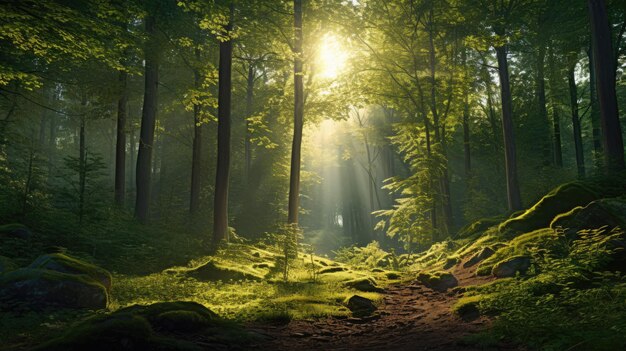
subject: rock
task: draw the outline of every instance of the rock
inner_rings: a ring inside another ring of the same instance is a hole
[[[392,280],[396,280],[401,278],[401,277],[400,273],[392,272],[388,272],[386,273],[385,274],[386,278]]]
[[[372,278],[358,278],[360,279],[355,279],[343,283],[346,287],[365,292],[381,292],[384,290],[377,286],[376,281]]]
[[[110,273],[104,269],[94,265],[60,253],[41,255],[27,267],[33,269],[45,269],[70,274],[84,274],[99,282],[109,291],[110,291],[112,284],[112,278]]]
[[[43,309],[51,307],[70,308],[103,309],[108,305],[108,293],[106,288],[99,282],[86,275],[70,274],[44,269],[25,268],[16,270],[5,274],[0,277],[0,299],[1,305],[11,309],[26,306],[30,309]]]
[[[599,194],[593,190],[583,182],[572,182],[560,186],[554,189],[540,200],[532,207],[521,214],[502,223],[499,228],[500,233],[510,233],[514,235],[521,233],[527,233],[542,228],[548,227],[554,218],[560,214],[571,210],[579,206],[585,206],[591,202],[599,198]]]
[[[453,267],[458,264],[459,260],[458,257],[448,257],[443,267],[443,269],[448,269]]]
[[[91,317],[72,327],[61,336],[35,348],[35,350],[57,351],[74,350],[132,350],[160,350],[183,351],[234,349],[249,349],[244,345],[267,338],[257,332],[248,331],[231,322],[220,319],[216,314],[199,304],[192,302],[163,302],[147,306],[137,305],[121,309],[110,314]]]
[[[473,266],[482,261],[492,256],[495,252],[492,248],[488,247],[485,247],[479,252],[474,255],[467,261],[463,264],[463,267],[466,268]]]
[[[577,207],[566,213],[561,214],[555,218],[549,226],[553,229],[562,228],[570,238],[575,237],[578,232],[585,229],[597,229],[606,226],[610,229],[617,227],[626,228],[626,199],[620,198],[611,198],[607,199],[602,199],[594,201],[583,207]]]
[[[9,258],[5,256],[0,256],[0,274],[2,274],[7,272],[12,271],[18,268],[17,264],[16,264]]]
[[[320,269],[318,273],[320,274],[333,273],[337,272],[348,271],[348,269],[344,267],[330,267],[326,268]]]
[[[15,223],[10,224],[2,225],[0,227],[0,237],[4,237],[22,239],[29,239],[33,235],[31,231],[25,226],[21,224]]]
[[[260,264],[255,264],[254,263],[253,268],[268,269],[272,268],[274,266],[268,263],[258,263]]]
[[[252,255],[253,257],[260,258],[261,256],[260,252],[254,252]]]
[[[500,216],[495,217],[487,218],[480,219],[467,225],[460,229],[458,233],[458,237],[462,238],[466,238],[484,232],[488,229],[501,223],[501,222],[507,218]]]
[[[377,308],[373,301],[364,297],[357,295],[353,295],[352,297],[348,298],[345,302],[346,307],[351,311],[354,316],[359,317],[363,317],[368,316],[374,313],[377,309]]]
[[[437,272],[432,274],[426,273],[419,273],[417,277],[417,281],[429,288],[437,291],[442,292],[455,287],[458,285],[458,282],[454,275],[448,272]]]
[[[261,277],[255,275],[247,272],[217,265],[214,261],[210,261],[200,266],[184,271],[183,272],[199,280],[213,281],[218,280],[261,280]]]
[[[530,267],[531,261],[530,257],[524,256],[517,256],[504,260],[498,263],[493,267],[492,272],[493,275],[499,278],[511,277],[516,275],[517,271],[521,274],[525,274]]]

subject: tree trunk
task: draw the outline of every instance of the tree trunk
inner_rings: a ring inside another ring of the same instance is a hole
[[[539,124],[541,142],[540,145],[542,149],[542,153],[544,157],[544,161],[546,165],[550,164],[549,125],[548,115],[546,105],[545,73],[544,67],[545,63],[546,49],[545,44],[541,43],[539,49],[537,60],[536,92],[537,98],[537,111],[539,119]]]
[[[140,222],[145,223],[148,221],[151,185],[151,176],[152,156],[157,108],[158,77],[159,63],[159,48],[157,47],[156,38],[157,31],[156,20],[154,16],[150,15],[146,18],[146,31],[149,37],[149,40],[145,48],[145,86],[138,154],[137,158],[136,177],[136,193],[135,216]]]
[[[85,117],[83,113],[80,120],[79,143],[79,197],[78,201],[79,213],[79,223],[82,224],[84,216],[85,199],[86,181],[86,155],[85,132]],[[85,98],[83,98],[83,106],[85,106],[86,102]]]
[[[248,68],[247,82],[246,93],[246,114],[245,147],[245,174],[246,180],[249,180],[250,175],[251,159],[251,146],[250,123],[249,118],[252,116],[253,112],[254,82],[255,78],[255,71],[253,62],[250,62]]]
[[[501,90],[503,140],[505,152],[505,161],[507,185],[508,207],[511,212],[519,210],[522,208],[521,198],[518,181],[517,172],[516,147],[514,133],[514,128],[512,116],[512,100],[510,88],[507,53],[507,46],[495,47],[498,61],[498,68]]]
[[[614,57],[612,50],[612,41],[606,9],[605,0],[588,0],[591,23],[593,51],[597,93],[600,109],[600,116],[603,138],[603,144],[605,159],[605,168],[608,173],[615,173],[625,169],[622,133],[618,112],[615,83]]]
[[[596,171],[601,171],[603,167],[602,156],[603,152],[602,147],[602,139],[600,123],[600,116],[597,95],[595,71],[593,55],[593,48],[591,44],[587,52],[589,61],[589,76],[591,113],[592,134],[592,138],[594,150],[594,162],[595,160]]]
[[[581,126],[578,110],[578,103],[577,88],[575,78],[575,63],[572,63],[568,69],[568,82],[570,95],[571,117],[572,121],[575,150],[578,178],[585,178],[585,171],[583,147],[582,141]]]
[[[231,79],[233,43],[231,39],[220,43],[218,103],[217,161],[214,206],[213,241],[216,247],[223,240],[228,240],[228,202],[230,158],[231,116],[231,88],[232,84]],[[229,35],[233,29],[233,24],[234,6],[231,1],[230,10],[230,20],[226,28]]]
[[[132,191],[135,184],[136,167],[132,167],[135,165],[136,143],[135,138],[135,132],[134,128],[130,130],[130,136],[129,134],[130,139],[129,144],[130,142],[130,154],[129,171],[130,169],[129,176],[129,189]]]
[[[127,91],[127,73],[122,71],[119,74],[120,87],[122,91],[118,101],[117,126],[116,152],[115,165],[115,195],[114,197],[116,205],[121,207],[124,205],[125,197],[126,173],[125,169],[126,165],[126,132],[127,102],[128,98]]]
[[[555,166],[559,167],[559,168],[563,167],[562,152],[561,138],[560,123],[560,117],[558,111],[558,107],[553,102],[553,138],[554,158]]]
[[[294,30],[295,34],[294,53],[294,126],[291,157],[290,181],[288,214],[288,224],[298,224],[299,201],[300,179],[301,155],[301,148],[303,125],[304,103],[303,74],[303,58],[302,47],[303,43],[302,22],[302,0],[294,0]]]
[[[191,177],[190,200],[190,213],[195,214],[199,210],[200,204],[201,178],[202,142],[202,123],[200,114],[201,110],[201,106],[197,104],[194,104],[193,109],[194,129],[194,133],[192,151],[192,164]],[[201,85],[201,76],[198,69],[194,69],[194,84],[196,89],[200,89]],[[196,49],[196,58],[199,58],[199,51]]]

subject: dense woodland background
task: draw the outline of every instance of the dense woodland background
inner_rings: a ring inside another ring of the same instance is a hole
[[[116,272],[148,274],[217,251],[223,240],[283,243],[284,256],[297,241],[301,251],[345,258],[351,245],[412,256],[459,238],[465,226],[481,219],[493,225],[532,206],[553,188],[570,181],[598,182],[608,175],[620,180],[624,165],[623,127],[626,96],[626,1],[510,0],[419,0],[115,1],[11,0],[0,3],[0,224],[20,223],[36,234],[26,245],[6,245],[0,254],[18,253],[18,261],[28,262],[43,253],[57,250],[95,261]],[[598,183],[602,190],[621,181]]]

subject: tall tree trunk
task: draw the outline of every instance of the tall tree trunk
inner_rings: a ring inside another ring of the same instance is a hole
[[[136,143],[135,138],[135,130],[133,127],[130,131],[129,135],[130,139],[129,144],[130,142],[130,151],[129,170],[130,168],[129,177],[129,189],[132,191],[135,185],[135,183],[136,167],[132,167],[135,165]]]
[[[304,103],[303,74],[303,57],[302,47],[303,43],[302,20],[302,0],[294,0],[294,26],[295,38],[293,54],[294,54],[294,125],[291,158],[290,180],[288,214],[288,224],[298,224],[299,201],[300,181],[301,155],[301,147],[303,127]]]
[[[603,167],[602,164],[602,156],[603,152],[602,147],[602,139],[600,123],[600,114],[598,104],[595,71],[593,55],[593,48],[592,44],[587,52],[589,63],[589,77],[591,113],[592,134],[592,138],[594,150],[594,158],[596,169],[596,171],[601,171]]]
[[[192,151],[192,164],[191,177],[190,200],[190,213],[195,214],[199,210],[200,204],[201,178],[202,142],[202,123],[200,114],[201,110],[201,106],[194,103],[193,110],[194,128],[193,126],[194,133]],[[194,84],[196,89],[201,88],[201,76],[198,69],[194,69]],[[199,59],[199,50],[196,50],[196,58]]]
[[[217,161],[214,206],[213,240],[215,247],[223,240],[228,240],[228,203],[230,160],[231,115],[231,90],[232,84],[231,80],[233,44],[232,39],[220,42],[218,104]],[[233,29],[234,4],[231,1],[230,8],[230,19],[226,29],[229,35]]]
[[[580,178],[585,178],[585,173],[584,156],[583,149],[580,118],[579,120],[577,88],[575,78],[575,62],[568,67],[568,81],[570,96],[571,115],[573,130],[574,142],[578,176]]]
[[[514,129],[512,113],[512,98],[510,88],[510,84],[508,67],[507,50],[506,46],[495,47],[498,61],[498,69],[500,81],[502,108],[502,117],[503,139],[505,154],[505,161],[507,184],[507,188],[508,206],[510,211],[516,211],[522,208],[517,172],[516,146],[514,134]]]
[[[608,173],[615,173],[625,169],[623,141],[616,96],[614,60],[612,49],[612,42],[608,18],[607,16],[605,0],[588,0],[588,4],[591,22],[592,38],[597,92],[600,109],[600,116],[603,138],[603,144],[605,159],[605,168]]]
[[[545,73],[545,64],[546,48],[543,42],[540,45],[537,60],[536,90],[537,102],[537,111],[539,119],[539,124],[541,142],[542,154],[544,157],[544,161],[546,165],[550,165],[550,155],[551,157],[549,138],[549,123],[546,105]]]
[[[85,128],[85,120],[86,118],[84,114],[80,116],[79,139],[79,197],[78,201],[79,211],[79,223],[82,224],[84,216],[85,199],[86,181],[86,151]],[[87,98],[83,97],[83,108],[86,104],[86,99]]]
[[[246,93],[246,114],[245,147],[245,174],[246,180],[249,180],[250,175],[251,159],[252,158],[251,151],[250,119],[253,113],[254,82],[255,80],[255,71],[253,62],[250,62],[248,68],[247,80]]]
[[[470,113],[469,98],[469,83],[467,80],[464,84],[463,114],[462,118],[463,134],[464,156],[464,161],[466,181],[468,181],[470,177],[471,171],[471,160],[470,137],[469,118]],[[462,54],[462,64],[464,68],[466,76],[465,79],[469,78],[467,75],[467,54],[466,49],[463,49]]]
[[[117,122],[116,150],[115,159],[115,194],[114,198],[116,205],[122,207],[124,204],[126,191],[125,187],[126,183],[126,133],[127,103],[128,98],[127,89],[127,72],[123,71],[119,73],[119,79],[120,87],[122,90],[118,101]]]
[[[145,224],[148,220],[150,199],[152,155],[156,120],[157,107],[158,78],[159,64],[159,49],[156,42],[157,29],[155,16],[149,14],[145,21],[146,31],[149,37],[148,42],[144,50],[145,54],[145,86],[138,154],[137,158],[136,177],[136,192],[135,217],[141,222]]]
[[[561,134],[560,121],[559,106],[557,96],[557,87],[559,78],[557,78],[557,74],[555,62],[555,56],[553,52],[552,46],[550,46],[548,56],[548,64],[550,75],[549,74],[550,90],[550,96],[552,108],[552,118],[553,132],[552,136],[554,156],[554,163],[556,167],[561,168],[563,167],[562,149]]]

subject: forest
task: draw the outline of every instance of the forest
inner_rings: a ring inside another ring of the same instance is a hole
[[[437,351],[518,350],[626,350],[626,171],[622,122],[626,122],[626,1],[613,0],[1,0],[0,5],[0,350],[433,350]]]

